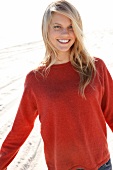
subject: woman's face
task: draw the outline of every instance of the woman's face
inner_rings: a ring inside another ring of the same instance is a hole
[[[52,15],[52,19],[51,22],[49,26],[49,30],[48,35],[49,40],[58,52],[59,53],[64,53],[68,52],[68,55],[70,51],[70,47],[74,44],[76,38],[74,33],[71,20],[67,17],[63,15],[56,12]]]

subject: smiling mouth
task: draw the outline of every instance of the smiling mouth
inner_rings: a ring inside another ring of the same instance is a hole
[[[69,40],[58,39],[57,41],[63,44],[66,44],[71,40],[67,39]]]

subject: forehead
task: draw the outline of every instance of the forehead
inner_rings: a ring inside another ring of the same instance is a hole
[[[52,22],[52,24],[56,23],[63,24],[63,23],[68,24],[72,24],[71,20],[66,16],[62,14],[56,12],[52,14],[51,24]]]

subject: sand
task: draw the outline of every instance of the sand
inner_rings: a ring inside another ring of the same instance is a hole
[[[43,57],[44,55],[44,46],[42,41],[34,42],[18,45],[12,47],[8,47],[0,50],[0,146],[10,130],[12,126],[16,113],[21,97],[23,90],[24,83],[26,74],[37,66]],[[9,166],[7,170],[45,170],[47,169],[44,156],[43,146],[43,142],[40,133],[40,123],[37,117],[34,128],[30,135],[24,144],[21,148],[18,154]],[[103,30],[97,30],[90,32],[86,33],[86,37],[87,41],[86,46],[89,48],[89,52],[93,55],[102,58],[105,62],[112,76],[113,76],[113,33],[112,29],[107,29]],[[111,158],[113,162],[113,135],[108,127],[108,140]]]

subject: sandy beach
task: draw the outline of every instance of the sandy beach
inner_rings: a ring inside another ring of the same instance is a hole
[[[0,49],[0,147],[11,128],[16,114],[23,90],[25,77],[28,72],[33,69],[37,67],[44,55],[44,46],[42,41],[37,42],[32,42]],[[37,117],[34,128],[30,135],[24,144],[21,148],[18,154],[12,163],[9,165],[8,170],[45,170],[47,169],[44,156],[43,146],[43,142],[40,135],[40,123]],[[89,49],[90,55],[96,56],[104,60],[112,76],[113,76],[113,29],[105,29],[101,30],[96,30],[91,32],[87,32],[86,35],[87,42],[86,44]],[[112,163],[113,161],[113,135],[108,127],[108,139],[109,147],[111,155]]]

